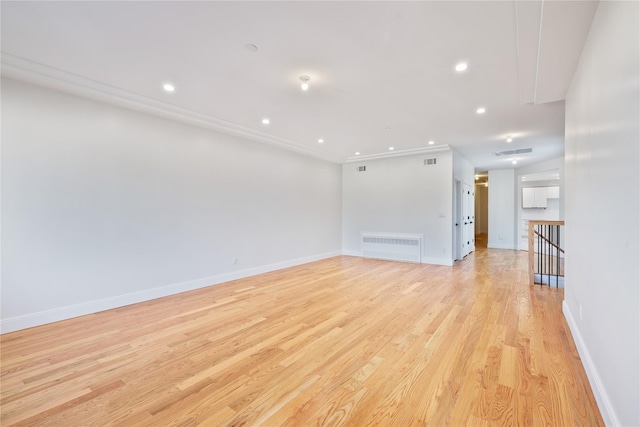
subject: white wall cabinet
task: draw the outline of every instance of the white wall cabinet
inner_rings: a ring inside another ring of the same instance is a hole
[[[529,187],[522,189],[522,208],[547,208],[547,187]]]

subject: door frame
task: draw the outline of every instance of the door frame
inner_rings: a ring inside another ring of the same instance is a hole
[[[459,180],[455,180],[454,189],[454,260],[463,260],[462,252],[463,254],[462,245],[463,234],[462,201],[464,188],[462,182]]]

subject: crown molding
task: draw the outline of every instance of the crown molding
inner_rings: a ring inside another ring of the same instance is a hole
[[[353,163],[366,161],[409,156],[421,154],[426,154],[442,152],[451,152],[452,150],[448,144],[441,144],[428,147],[422,147],[418,148],[386,152],[367,155],[353,156],[346,159],[345,163]]]
[[[150,98],[116,87],[6,53],[0,52],[0,61],[2,76],[22,81],[82,97],[141,112],[166,119],[180,122],[234,136],[242,137],[253,141],[265,143],[272,146],[334,163],[342,163],[343,159],[308,147],[296,142],[274,136],[230,122]]]

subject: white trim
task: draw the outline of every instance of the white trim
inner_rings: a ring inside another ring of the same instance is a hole
[[[424,255],[421,259],[421,263],[426,264],[440,265],[447,266],[453,266],[455,262],[451,259],[443,258],[424,257]],[[371,259],[363,256],[361,251],[347,250],[342,250],[342,254],[346,256],[353,256],[362,258]],[[395,261],[398,262],[405,262],[403,261]]]
[[[452,151],[448,144],[442,144],[433,146],[394,151],[365,155],[353,156],[346,159],[343,163],[353,163],[362,162],[370,160],[375,160],[407,156],[430,153],[447,152]]]
[[[501,243],[489,242],[487,246],[487,248],[492,249],[499,249],[516,250],[516,249],[513,244],[505,243]]]
[[[363,258],[362,252],[361,251],[349,250],[343,250],[342,253],[343,255],[348,256],[361,257]]]
[[[243,126],[159,101],[97,81],[89,79],[3,52],[1,56],[2,76],[28,82],[34,84],[137,111],[163,118],[260,142],[284,149],[335,163],[342,163],[342,159],[293,141],[271,135]]]
[[[446,258],[445,258],[444,258],[422,257],[422,263],[425,264],[429,264],[447,266],[453,266],[454,264],[454,260]]]
[[[563,300],[562,306],[564,315],[568,325],[584,367],[597,404],[606,426],[617,426],[622,425],[619,420],[604,387],[594,363],[590,355],[587,347],[583,339],[576,321],[566,300]]]
[[[308,263],[341,255],[341,251],[335,251],[257,267],[232,272],[169,285],[132,293],[91,301],[69,306],[4,319],[0,320],[0,330],[2,334],[55,322],[138,303],[231,281]]]

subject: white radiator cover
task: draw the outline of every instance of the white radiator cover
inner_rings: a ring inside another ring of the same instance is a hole
[[[417,234],[382,233],[378,232],[362,232],[360,241],[361,245],[361,252],[363,257],[389,260],[421,263],[421,259],[423,243],[423,234]]]

